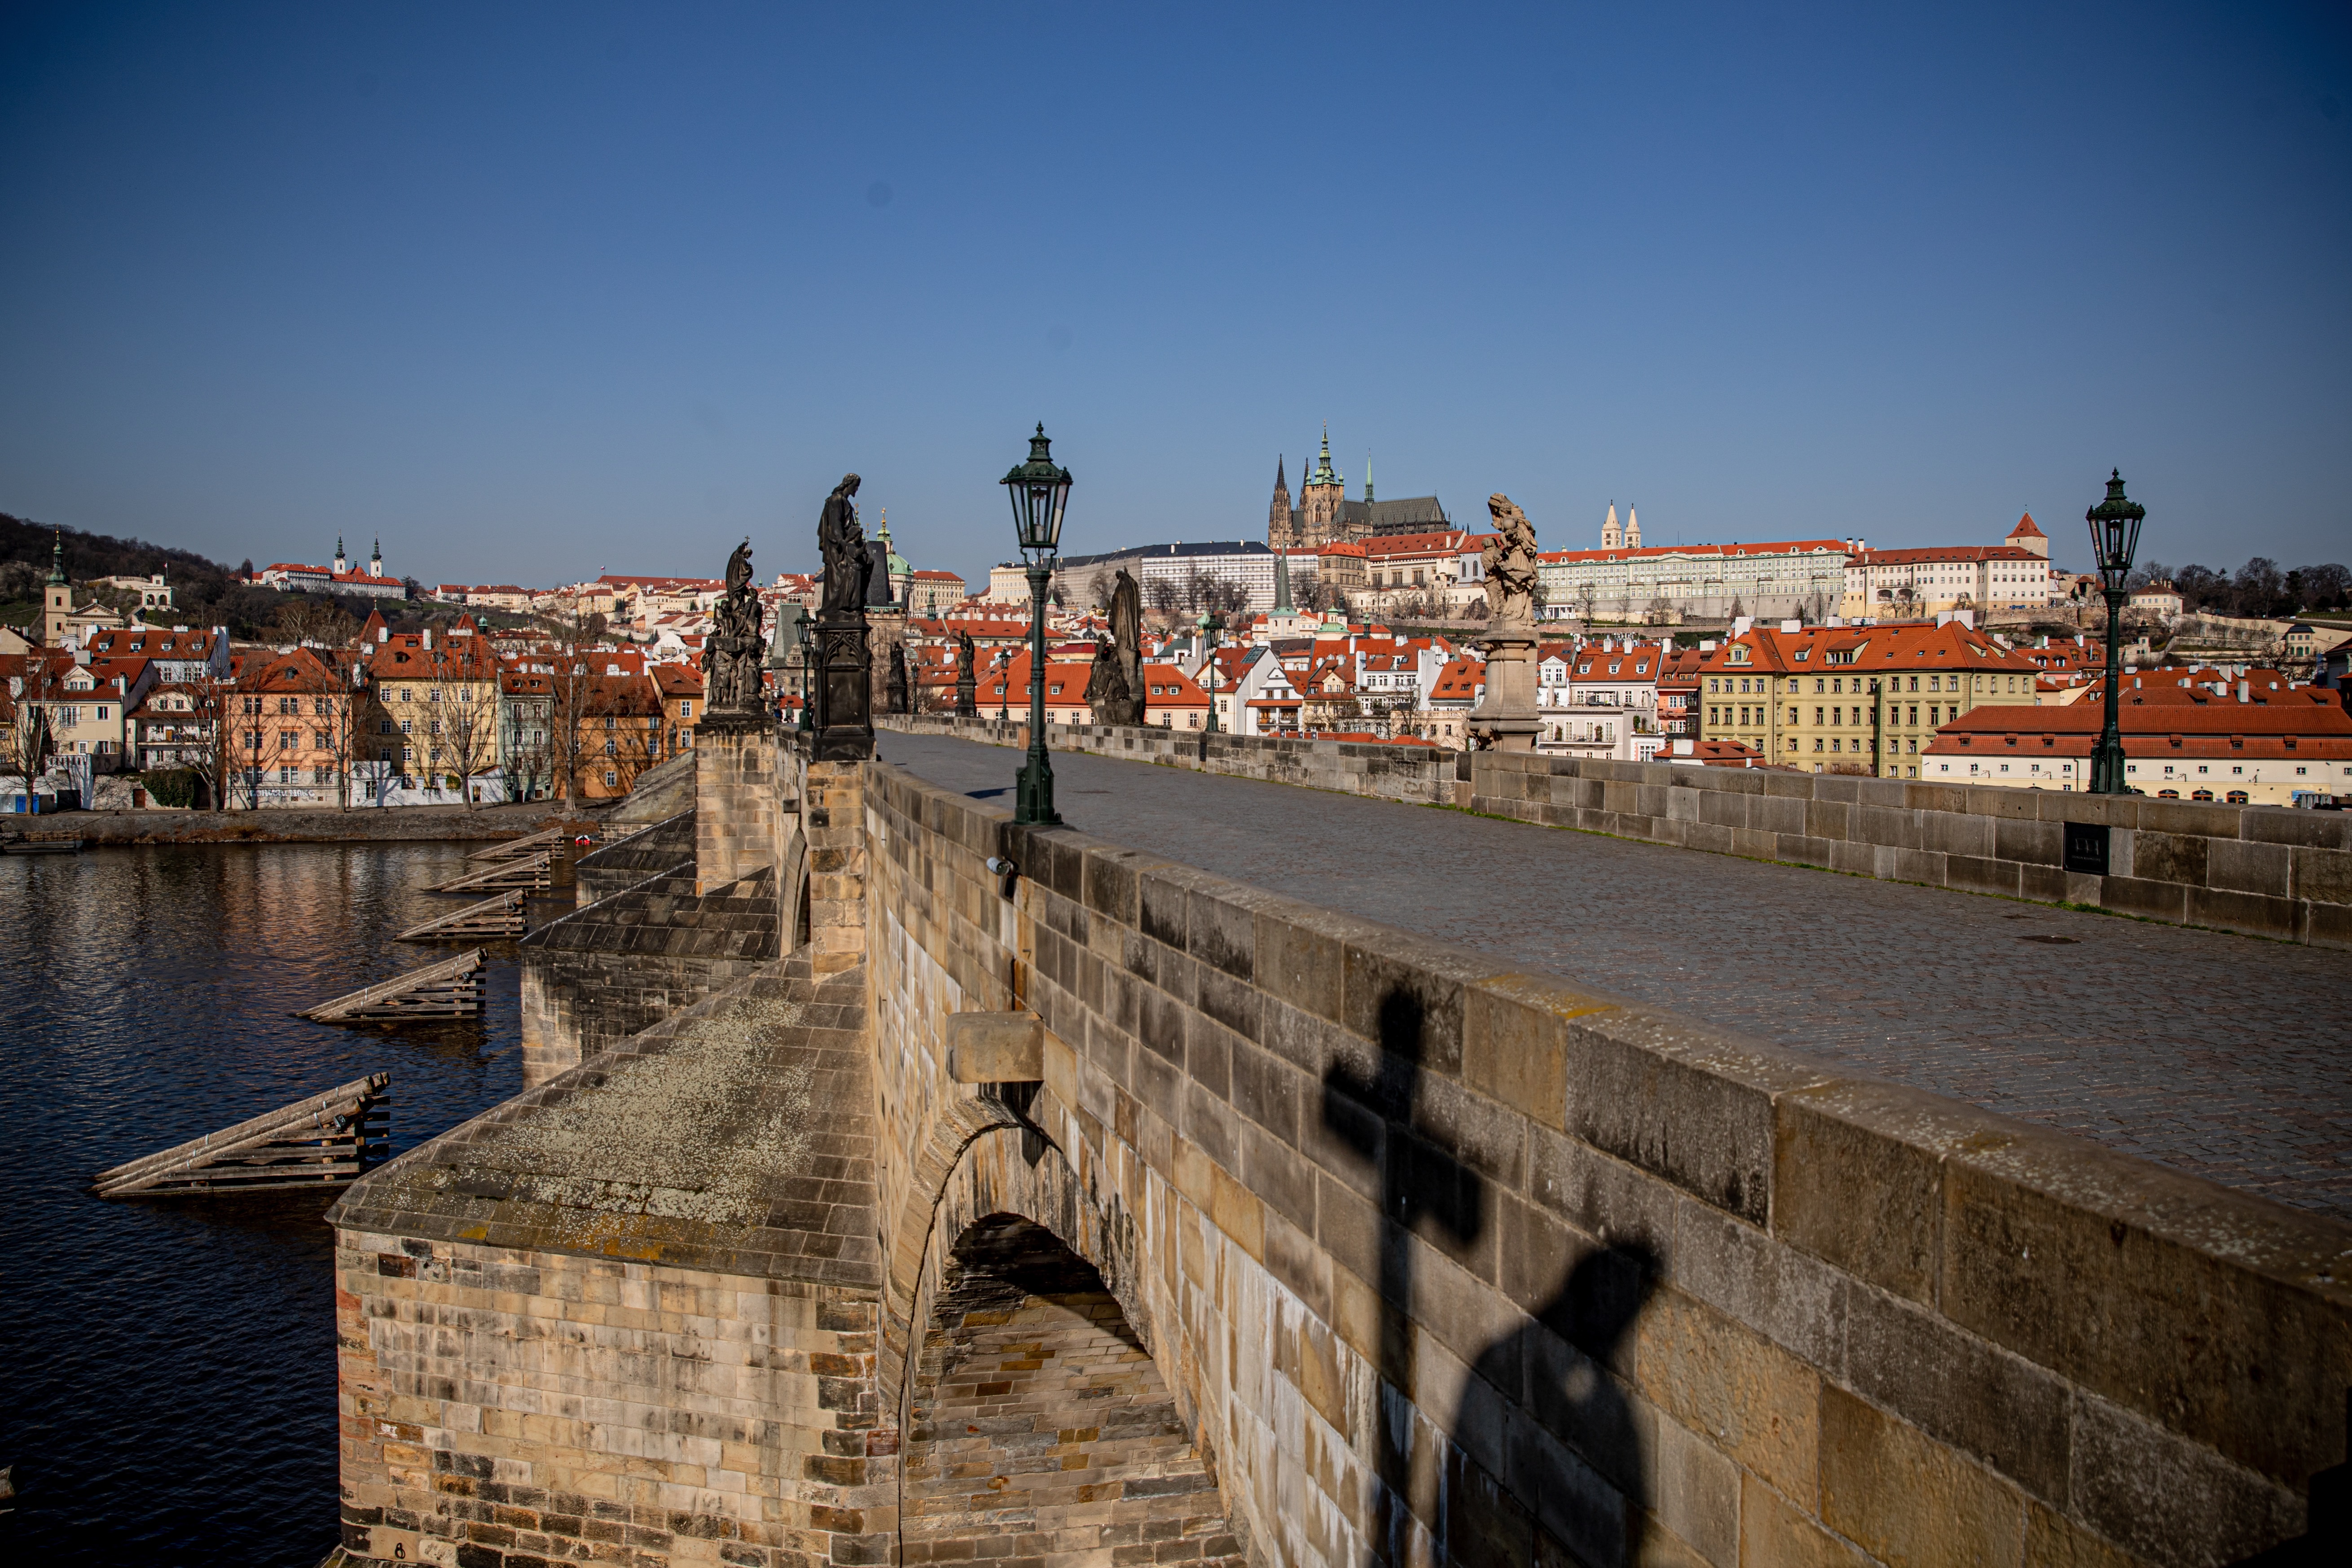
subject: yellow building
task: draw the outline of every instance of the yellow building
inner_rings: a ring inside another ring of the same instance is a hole
[[[1957,622],[1929,626],[1754,628],[1710,651],[1702,664],[1696,711],[1702,738],[1741,741],[1777,765],[1809,772],[1856,773],[1886,777],[1919,777],[1917,757],[1940,727],[1984,703],[2034,705],[2036,668],[2022,653]]]

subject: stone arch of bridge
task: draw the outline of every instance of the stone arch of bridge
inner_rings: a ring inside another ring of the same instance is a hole
[[[786,848],[779,880],[780,951],[788,954],[807,944],[810,938],[810,859],[806,838],[795,822]]]
[[[1004,1554],[1051,1560],[1122,1549],[1120,1560],[1244,1558],[1218,1492],[1215,1451],[1200,1429],[1200,1361],[1182,1329],[1151,1311],[1135,1227],[1119,1205],[1091,1191],[1059,1148],[1013,1106],[986,1096],[953,1102],[934,1125],[902,1214],[898,1256],[890,1273],[881,1371],[886,1407],[897,1409],[901,1437],[901,1563]]]

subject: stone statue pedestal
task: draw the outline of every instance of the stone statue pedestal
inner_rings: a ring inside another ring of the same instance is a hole
[[[867,630],[866,646],[870,669],[869,712],[891,712],[889,684],[893,661],[906,641],[908,614],[902,605],[872,605],[866,607],[865,619]]]
[[[1537,652],[1538,638],[1533,627],[1496,627],[1484,638],[1486,658],[1484,699],[1469,718],[1468,728],[1494,749],[1509,752],[1530,752],[1540,728]]]
[[[846,616],[821,616],[814,625],[814,668],[810,688],[814,734],[811,760],[821,763],[851,762],[870,758],[874,755],[873,670],[866,616],[854,613]]]

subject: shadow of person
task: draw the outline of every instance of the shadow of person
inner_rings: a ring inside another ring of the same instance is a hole
[[[1465,1436],[1507,1433],[1515,1420],[1531,1420],[1558,1443],[1496,1443],[1528,1456],[1518,1482],[1535,1495],[1518,1500],[1536,1510],[1534,1521],[1584,1562],[1640,1561],[1652,1495],[1653,1466],[1625,1384],[1631,1380],[1633,1323],[1657,1281],[1655,1256],[1637,1244],[1596,1247],[1573,1264],[1560,1287],[1525,1326],[1490,1344],[1475,1362],[1453,1429]],[[1460,1544],[1482,1539],[1502,1544],[1528,1529],[1524,1518],[1488,1488],[1462,1487],[1455,1494],[1449,1531]]]
[[[1656,1258],[1638,1244],[1586,1251],[1528,1324],[1489,1344],[1475,1360],[1450,1430],[1458,1439],[1442,1467],[1408,1418],[1377,1421],[1371,1460],[1387,1495],[1364,1568],[1391,1563],[1409,1513],[1439,1532],[1438,1552],[1459,1564],[1537,1562],[1530,1531],[1538,1524],[1583,1562],[1636,1561],[1653,1494],[1652,1468],[1625,1383],[1631,1381],[1633,1325],[1656,1282]],[[1417,995],[1398,987],[1382,995],[1374,1018],[1379,1054],[1369,1062],[1331,1061],[1323,1077],[1320,1115],[1326,1135],[1362,1162],[1368,1192],[1381,1205],[1379,1349],[1374,1360],[1383,1413],[1399,1412],[1419,1381],[1410,1305],[1415,1298],[1413,1236],[1443,1251],[1465,1252],[1491,1224],[1482,1178],[1414,1127],[1423,1068],[1444,1027]],[[1502,1476],[1474,1473],[1470,1456],[1508,1454],[1517,1497],[1502,1491]],[[1541,1428],[1554,1442],[1531,1440],[1529,1427]]]

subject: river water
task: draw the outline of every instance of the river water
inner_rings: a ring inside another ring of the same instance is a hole
[[[389,942],[391,933],[458,904],[420,889],[458,873],[468,844],[110,847],[73,857],[0,858],[0,1466],[14,1466],[16,1511],[0,1517],[0,1559],[47,1564],[165,1563],[311,1568],[337,1542],[337,1427],[331,1237],[321,1194],[256,1194],[238,1199],[99,1201],[84,1190],[93,1173],[378,1070],[391,1072],[393,1149],[408,1149],[519,1090],[518,973],[511,943],[489,946],[488,1008],[482,1022],[396,1031],[308,1024],[291,1012],[456,951]]]

